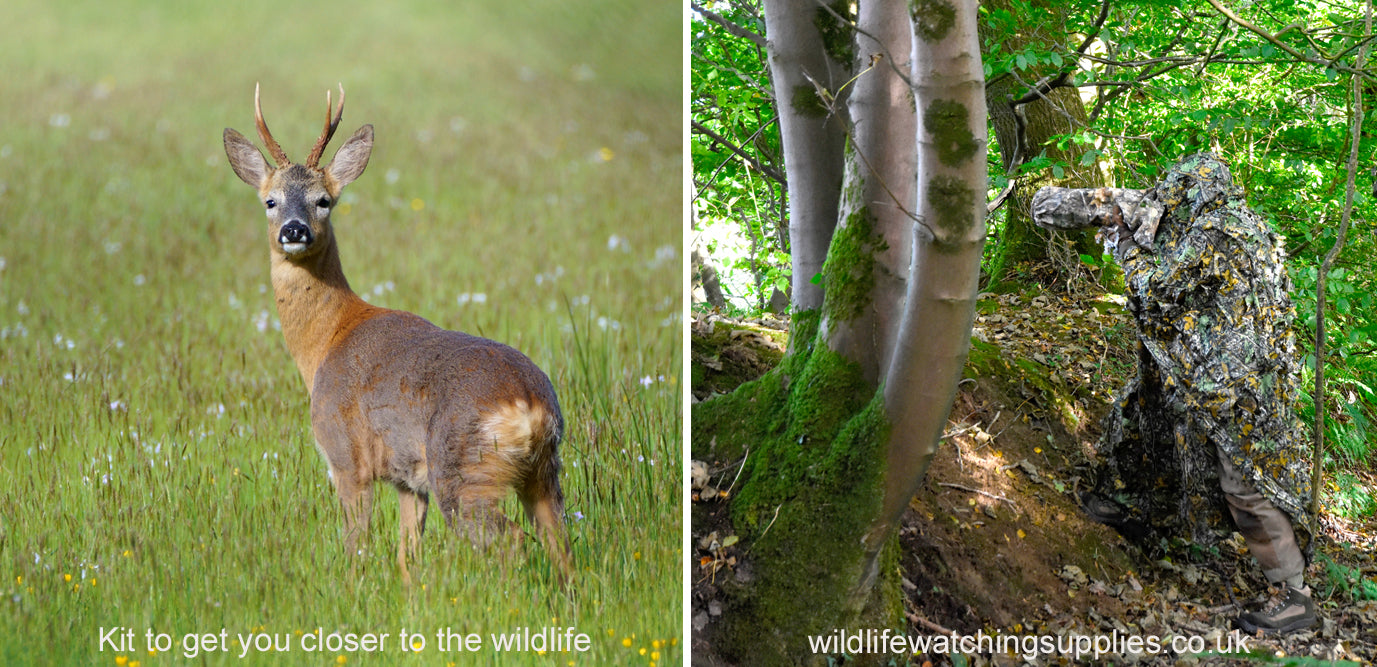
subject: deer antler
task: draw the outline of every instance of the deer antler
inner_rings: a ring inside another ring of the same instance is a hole
[[[345,91],[340,83],[339,88],[341,93],[338,111],[336,113],[332,103],[330,92],[327,88],[327,112],[325,125],[322,134],[315,144],[305,163],[308,167],[317,167],[325,149],[342,119],[345,99]],[[332,121],[332,111],[334,113]]]
[[[288,156],[272,136],[263,118],[260,101],[259,86],[256,82],[255,89],[255,113],[258,132],[267,149],[279,167],[290,163]]]

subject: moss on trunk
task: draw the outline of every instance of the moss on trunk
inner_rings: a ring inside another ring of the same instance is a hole
[[[903,628],[894,545],[887,547],[880,583],[858,605],[850,600],[864,561],[861,538],[878,513],[883,493],[883,452],[890,431],[880,391],[862,378],[859,367],[817,342],[818,313],[813,311],[795,316],[795,340],[809,340],[771,372],[729,394],[696,406],[693,423],[695,445],[714,441],[717,456],[746,456],[741,487],[731,502],[731,517],[748,555],[740,570],[749,573],[749,581],[725,585],[730,601],[719,646],[725,655],[755,665],[810,663],[807,635],[826,634],[837,628]]]

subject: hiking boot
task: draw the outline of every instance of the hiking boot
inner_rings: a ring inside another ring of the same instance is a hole
[[[1090,519],[1098,523],[1116,527],[1124,524],[1129,518],[1127,510],[1117,502],[1094,491],[1086,491],[1080,497],[1082,509]]]
[[[1263,610],[1244,613],[1235,619],[1235,626],[1250,634],[1261,632],[1262,636],[1285,635],[1307,628],[1315,624],[1316,618],[1314,603],[1311,597],[1309,587],[1298,589],[1288,585],[1284,585],[1282,592],[1269,603]]]

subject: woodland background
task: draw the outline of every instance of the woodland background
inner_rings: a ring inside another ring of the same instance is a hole
[[[1229,164],[1250,205],[1286,239],[1300,347],[1306,349],[1304,385],[1313,386],[1316,292],[1321,260],[1336,243],[1344,205],[1350,122],[1352,58],[1364,42],[1362,4],[1281,0],[1251,3],[1247,13],[1257,33],[1205,3],[1169,2],[995,0],[981,4],[981,26],[992,144],[989,160],[990,233],[985,250],[983,291],[1004,292],[1032,289],[1059,292],[1115,291],[1118,271],[1089,236],[1055,236],[1031,226],[1026,206],[1042,185],[1148,187],[1180,156],[1214,150]],[[693,248],[720,274],[724,301],[708,305],[728,314],[757,315],[771,310],[771,294],[787,291],[790,277],[784,174],[771,89],[762,49],[707,14],[762,35],[765,26],[757,2],[739,0],[696,6],[692,29]],[[1370,193],[1377,143],[1368,128],[1377,117],[1377,68],[1362,69],[1364,129],[1358,151],[1359,178],[1348,239],[1327,274],[1326,440],[1334,444],[1325,457],[1339,479],[1330,501],[1348,513],[1377,514],[1373,489],[1353,484],[1347,468],[1368,466],[1377,436],[1377,313],[1373,309],[1374,206]],[[1313,398],[1307,389],[1298,410],[1312,415]]]
[[[899,555],[881,571],[895,573],[910,633],[993,630],[1009,633],[1218,632],[1230,615],[1265,598],[1266,588],[1242,548],[1169,541],[1139,549],[1082,517],[1075,502],[1108,400],[1133,370],[1134,328],[1123,307],[1122,274],[1089,233],[1053,234],[1030,225],[1029,201],[1042,186],[1147,188],[1185,155],[1211,150],[1229,164],[1249,203],[1286,240],[1303,376],[1298,412],[1323,438],[1322,530],[1327,537],[1309,574],[1320,591],[1322,624],[1267,649],[1325,659],[1373,659],[1369,635],[1377,616],[1377,578],[1371,555],[1377,509],[1372,461],[1377,319],[1372,316],[1372,202],[1374,73],[1366,58],[1372,33],[1370,9],[1357,3],[1267,1],[1236,4],[1105,0],[1064,3],[994,0],[979,4],[978,24],[989,132],[986,236],[971,347],[947,427],[898,531]],[[760,2],[724,1],[691,4],[694,320],[692,452],[697,470],[693,524],[697,572],[692,597],[695,658],[730,662],[759,649],[743,638],[773,626],[783,655],[798,655],[799,637],[790,636],[779,591],[804,585],[770,562],[816,545],[794,538],[799,506],[826,516],[848,506],[846,466],[828,466],[855,453],[842,441],[815,446],[811,418],[846,401],[829,393],[807,405],[795,401],[795,387],[818,381],[799,360],[814,351],[814,325],[799,326],[799,294],[836,286],[827,268],[814,276],[791,275],[791,235],[790,177],[780,123],[808,110],[812,89],[790,82],[791,99],[778,100],[766,58],[767,40],[793,43],[800,20],[772,40]],[[813,10],[815,29],[849,82],[808,80],[847,132],[847,177],[876,170],[875,144],[857,149],[882,121],[869,114],[869,81],[905,57],[843,49],[880,40],[856,25],[854,4],[837,2],[790,10],[771,5],[772,19]],[[762,503],[751,493],[777,451],[800,451],[796,485]],[[813,577],[843,567],[844,555],[798,557]],[[848,618],[815,599],[798,623]],[[854,359],[855,341],[821,335],[817,339]],[[920,2],[908,7],[921,35],[923,12],[952,5]],[[868,258],[846,255],[842,262],[867,277]],[[784,433],[798,442],[761,440]],[[864,402],[873,384],[855,393]]]

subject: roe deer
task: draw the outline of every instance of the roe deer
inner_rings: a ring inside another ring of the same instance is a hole
[[[400,500],[400,534],[397,557],[404,582],[410,582],[406,556],[418,547],[432,491],[448,524],[482,546],[520,530],[497,506],[513,487],[562,576],[569,576],[569,554],[565,535],[557,449],[564,425],[551,381],[530,359],[511,347],[490,340],[440,328],[414,314],[372,306],[351,291],[342,269],[330,215],[343,188],[364,172],[373,146],[373,126],[364,125],[342,145],[326,168],[317,164],[343,116],[343,86],[337,113],[327,90],[326,124],[304,164],[292,163],[267,129],[255,88],[255,112],[258,134],[277,165],[271,168],[256,147],[236,130],[225,128],[224,143],[231,166],[240,179],[257,190],[268,217],[271,277],[284,339],[309,392],[311,424],[318,448],[326,460],[344,513],[345,549],[351,556],[369,524],[374,480],[395,484]]]

